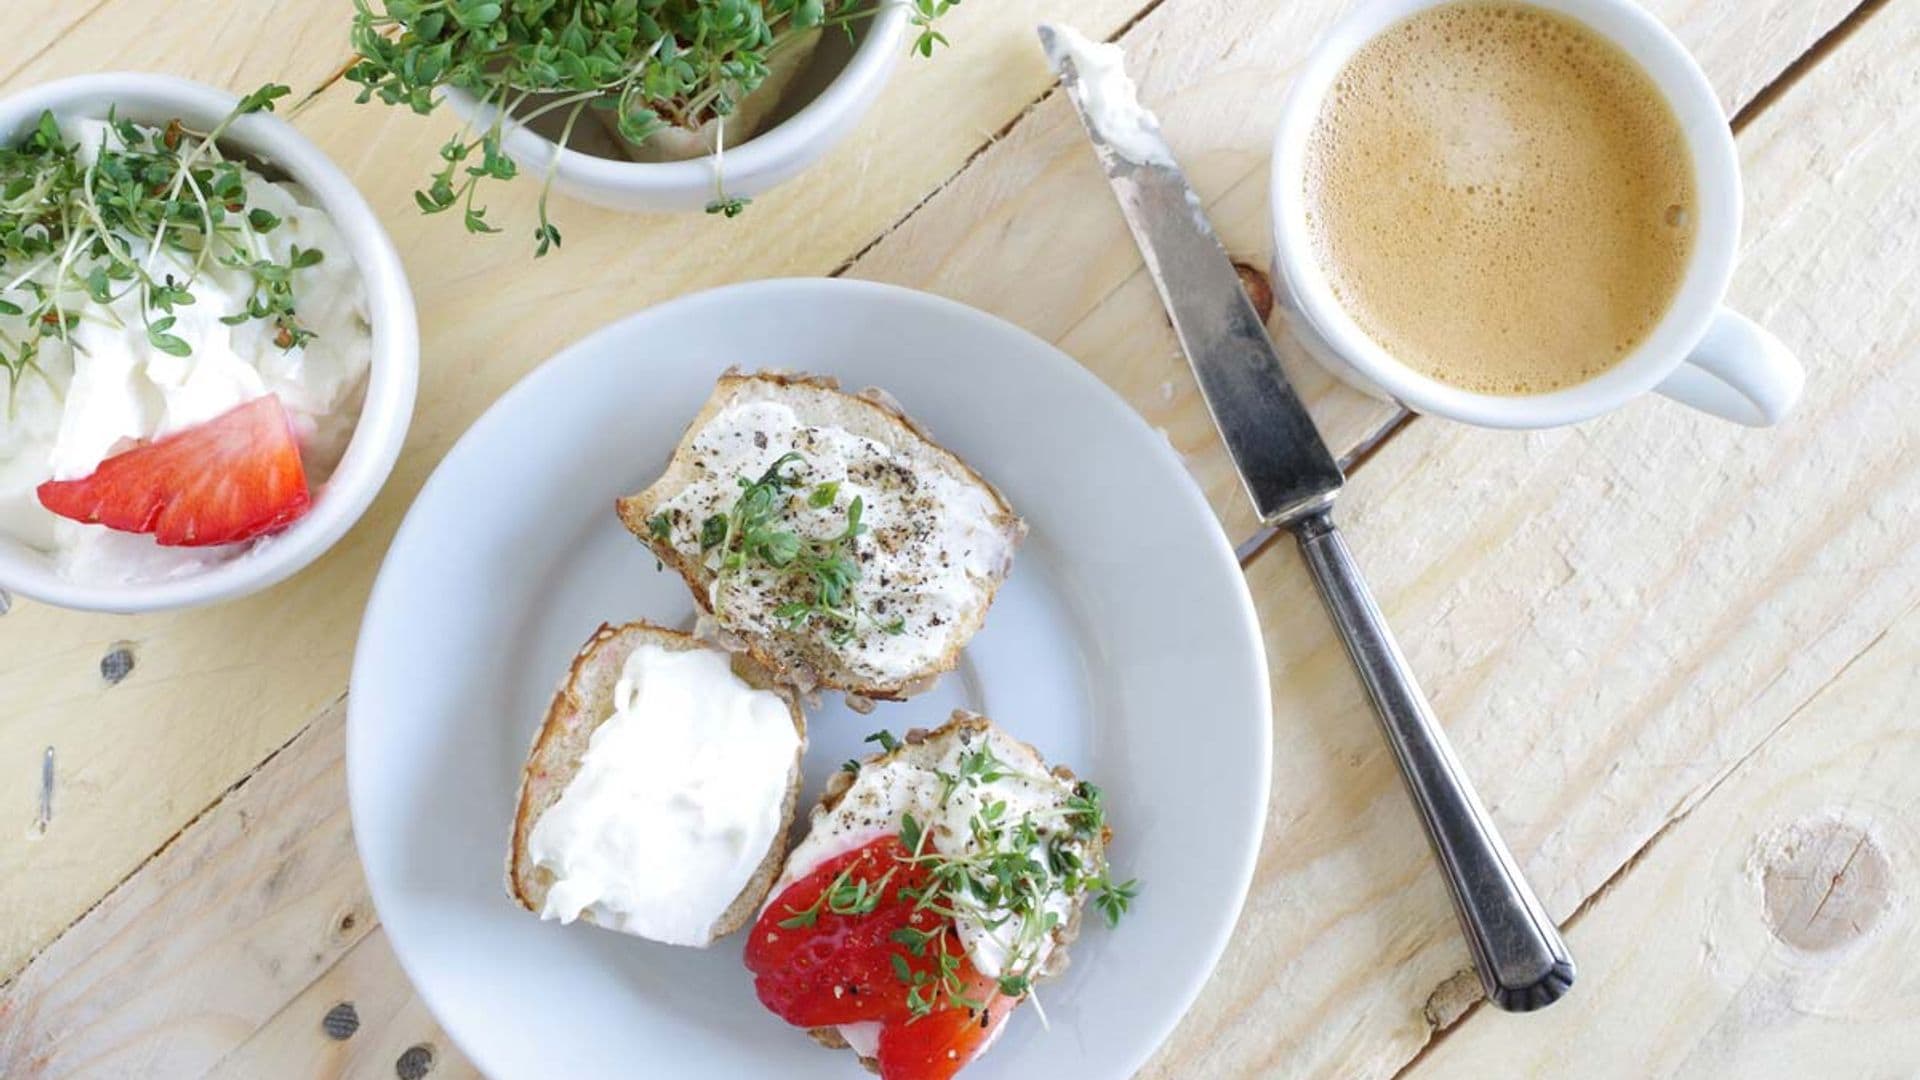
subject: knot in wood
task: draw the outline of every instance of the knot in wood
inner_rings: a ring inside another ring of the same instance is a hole
[[[1766,921],[1773,934],[1787,944],[1809,952],[1827,951],[1870,934],[1890,906],[1894,877],[1888,858],[1867,827],[1832,815],[1819,815],[1796,822],[1764,839],[1761,852],[1761,885]]]

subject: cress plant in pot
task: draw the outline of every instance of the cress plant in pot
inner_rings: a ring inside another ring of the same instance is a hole
[[[347,71],[363,103],[375,97],[425,115],[445,101],[466,121],[439,149],[439,166],[415,198],[424,213],[457,212],[471,233],[496,233],[481,197],[484,181],[513,179],[523,168],[544,174],[535,227],[536,256],[545,254],[562,240],[548,213],[548,193],[554,187],[588,201],[623,209],[698,209],[734,217],[758,194],[798,173],[850,129],[878,93],[911,28],[913,51],[929,56],[945,40],[933,24],[961,0],[357,0],[351,39],[360,59]]]

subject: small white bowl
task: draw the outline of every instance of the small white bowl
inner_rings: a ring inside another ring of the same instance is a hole
[[[277,115],[262,113],[239,118],[220,139],[221,145],[278,169],[304,186],[334,220],[365,284],[369,308],[372,355],[364,405],[345,454],[303,518],[239,556],[181,577],[145,582],[105,584],[72,581],[59,573],[52,558],[9,537],[0,537],[0,587],[53,605],[80,610],[131,613],[194,607],[254,593],[286,579],[319,557],[350,529],[381,489],[399,454],[411,416],[418,374],[418,329],[412,296],[397,252],[373,211],[349,179],[316,147]],[[104,116],[111,106],[125,119],[156,126],[175,118],[204,131],[230,113],[238,99],[230,93],[184,79],[143,73],[106,73],[65,79],[37,86],[0,100],[0,138],[15,140],[47,109],[61,115]]]
[[[786,120],[738,145],[723,148],[725,189],[730,196],[757,197],[801,173],[851,132],[874,102],[904,51],[910,5],[903,0],[891,0],[874,15],[843,70],[813,99]],[[554,189],[572,197],[607,208],[630,211],[681,212],[703,210],[715,195],[712,157],[657,163],[620,161],[559,147],[542,135],[511,121],[505,124],[501,148],[537,183],[552,170]],[[480,108],[469,93],[448,86],[443,100],[477,128],[492,123],[498,111],[491,106]]]

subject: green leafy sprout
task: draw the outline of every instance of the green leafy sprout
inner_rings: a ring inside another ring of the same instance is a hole
[[[892,636],[905,633],[904,619],[879,620],[853,607],[854,584],[862,574],[853,544],[865,532],[863,499],[856,495],[848,503],[841,531],[824,539],[803,538],[789,527],[788,518],[797,500],[818,511],[834,507],[841,485],[831,481],[807,487],[797,472],[807,459],[797,451],[781,455],[757,479],[737,478],[742,492],[728,511],[707,516],[699,528],[699,545],[721,578],[762,567],[797,582],[798,597],[775,606],[773,616],[798,629],[818,620],[828,626],[828,637],[837,646],[850,642],[862,626],[871,625]],[[650,520],[649,529],[658,540],[671,538],[672,516],[663,513]]]
[[[903,851],[878,879],[868,880],[847,866],[807,909],[788,908],[789,917],[778,924],[788,930],[815,926],[823,912],[855,918],[875,911],[898,870],[909,866],[915,871],[894,888],[896,896],[939,918],[934,925],[905,925],[890,932],[890,941],[900,948],[888,960],[898,981],[907,988],[906,1002],[914,1020],[951,1006],[979,1011],[989,1004],[967,994],[958,956],[950,943],[952,922],[964,917],[998,943],[1006,955],[990,994],[1019,997],[1030,994],[1044,957],[1045,943],[1060,925],[1060,914],[1047,905],[1052,896],[1089,897],[1109,926],[1117,926],[1140,891],[1138,881],[1113,882],[1105,854],[1107,827],[1101,791],[1082,780],[1060,804],[1015,817],[987,786],[1008,778],[1049,785],[1054,779],[1023,774],[1001,759],[984,742],[958,755],[954,771],[935,770],[943,811],[963,789],[975,793],[961,854],[947,854],[933,845],[934,830],[909,812],[902,814],[898,836]],[[890,753],[901,744],[889,731],[872,732],[865,740]],[[861,763],[849,762],[841,768],[857,774]]]
[[[39,350],[49,339],[73,347],[72,334],[83,318],[118,319],[110,307],[124,296],[137,295],[145,338],[152,348],[173,356],[190,356],[193,344],[175,333],[177,308],[195,304],[194,284],[210,265],[243,272],[252,287],[241,308],[220,317],[231,326],[261,319],[274,325],[276,346],[289,351],[315,336],[297,317],[296,272],[322,262],[323,252],[292,245],[285,261],[259,256],[258,238],[280,227],[281,218],[249,201],[244,164],[224,156],[217,142],[239,116],[271,110],[290,88],[271,83],[244,96],[210,132],[191,131],[177,119],[155,130],[141,127],[108,112],[107,129],[88,164],[78,145],[67,141],[52,113],[44,111],[25,135],[0,149],[0,315],[21,321],[0,327],[0,358],[11,393],[30,372],[44,376],[38,365]],[[184,278],[159,268],[155,255],[172,252],[189,266]]]
[[[457,210],[470,233],[497,233],[476,197],[482,180],[513,180],[518,170],[501,146],[508,119],[523,125],[554,112],[563,117],[558,144],[566,147],[585,109],[608,110],[621,137],[637,145],[669,126],[693,131],[716,120],[714,195],[707,211],[734,218],[750,201],[727,193],[721,169],[726,118],[767,79],[776,60],[815,31],[852,28],[890,2],[907,2],[916,31],[913,50],[926,57],[947,40],[933,26],[961,0],[356,0],[351,40],[358,57],[346,76],[361,86],[358,101],[379,100],[427,115],[439,104],[443,87],[461,89],[478,102],[479,127],[469,122],[440,147],[440,166],[415,201],[428,215]],[[562,237],[547,211],[553,172],[550,167],[538,199],[534,254],[541,257],[560,245]]]

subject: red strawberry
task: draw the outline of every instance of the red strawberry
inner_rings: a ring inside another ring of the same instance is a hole
[[[311,499],[297,442],[279,398],[269,394],[237,407],[217,417],[104,459],[91,475],[77,480],[43,482],[36,490],[41,504],[54,513],[84,523],[105,525],[118,531],[153,533],[158,544],[170,546],[203,546],[243,541],[286,526],[309,510]]]

